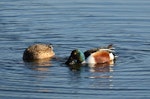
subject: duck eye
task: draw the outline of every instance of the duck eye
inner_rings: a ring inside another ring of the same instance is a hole
[[[76,51],[75,53],[74,51],[74,55],[77,55]]]

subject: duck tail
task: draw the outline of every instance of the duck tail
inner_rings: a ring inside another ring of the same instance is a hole
[[[116,48],[113,47],[113,44],[109,44],[107,47],[107,49],[108,49],[112,50]]]

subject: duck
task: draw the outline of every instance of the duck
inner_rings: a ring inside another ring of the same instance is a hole
[[[114,62],[116,58],[115,54],[114,53],[114,49],[112,44],[108,45],[107,47],[103,47],[91,49],[84,52],[82,52],[82,51],[78,49],[74,49],[71,53],[68,59],[65,63],[66,65],[70,65],[70,66],[74,65],[85,64],[90,64],[90,66],[95,66],[97,64],[112,64],[110,65],[114,64]]]
[[[32,45],[31,45],[27,48],[25,50],[23,54],[23,60],[26,61],[31,61],[38,60],[47,59],[55,56],[55,52],[53,50],[53,46],[50,44],[34,44]]]

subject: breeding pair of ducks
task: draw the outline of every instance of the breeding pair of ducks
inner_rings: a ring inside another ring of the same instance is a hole
[[[73,50],[70,55],[68,59],[65,63],[65,64],[70,66],[74,65],[91,64],[93,67],[96,64],[106,64],[106,63],[110,65],[113,65],[116,58],[115,53],[114,55],[113,46],[111,45],[106,46],[108,47],[97,48],[91,49],[84,52],[84,53],[78,49]],[[55,53],[54,53],[52,45],[44,44],[36,44],[29,46],[24,52],[23,56],[23,60],[28,61],[40,60],[45,59],[51,58],[55,56]]]

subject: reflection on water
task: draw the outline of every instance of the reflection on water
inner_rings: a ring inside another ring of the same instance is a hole
[[[38,66],[30,65],[26,65],[29,69],[33,70],[42,71],[48,71],[48,67]]]
[[[89,67],[90,68],[90,72],[113,72],[113,66],[115,65],[113,60],[113,64],[112,61],[110,63],[96,64],[76,64],[68,66],[68,68],[72,71],[80,71],[84,68],[82,67]]]
[[[107,64],[107,66],[103,65],[104,66],[101,65],[99,66],[91,67],[90,70],[90,72],[113,72],[113,67],[112,66],[108,66]]]
[[[37,60],[30,62],[24,62],[27,68],[28,67],[30,69],[40,71],[48,71],[49,66],[53,65],[51,63],[51,59],[43,59],[41,60]]]
[[[91,87],[93,88],[97,88],[100,89],[98,88],[103,89],[112,89],[114,85],[113,84],[113,76],[106,75],[103,75],[99,76],[92,76],[89,78],[93,80],[91,84]]]

